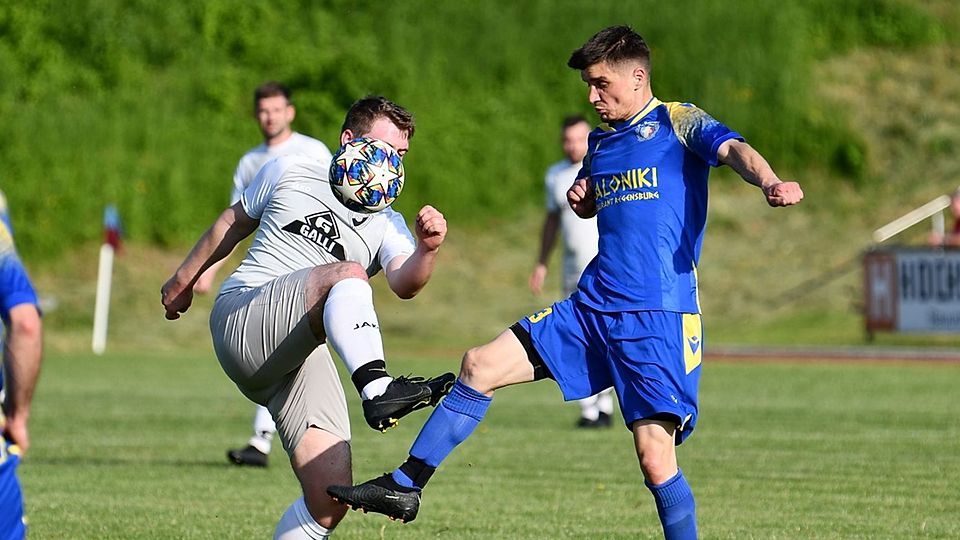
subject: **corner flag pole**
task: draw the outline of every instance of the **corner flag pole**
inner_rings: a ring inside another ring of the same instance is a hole
[[[105,241],[100,248],[92,344],[92,349],[95,354],[100,355],[104,352],[106,344],[112,276],[113,261],[115,252],[119,250],[120,244],[121,231],[118,213],[114,205],[110,205],[105,208],[104,221]]]

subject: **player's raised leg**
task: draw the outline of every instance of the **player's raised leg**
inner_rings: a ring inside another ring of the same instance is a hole
[[[677,463],[675,440],[677,425],[671,420],[646,419],[635,422],[632,427],[638,457],[647,487],[653,494],[664,533],[665,540],[688,540],[697,538],[695,503],[692,491]]]
[[[494,390],[506,386],[535,380],[535,372],[524,347],[512,331],[507,330],[485,345],[471,349],[463,357],[460,376],[447,397],[438,406],[424,425],[412,446],[407,460],[393,472],[356,486],[332,486],[328,491],[334,498],[356,509],[377,512],[405,522],[414,520],[419,509],[420,493],[441,462],[472,433],[484,416],[491,402]]]
[[[396,425],[401,417],[423,407],[434,405],[452,388],[455,377],[451,372],[432,379],[399,377],[393,379],[387,372],[378,318],[374,307],[372,290],[367,280],[366,270],[359,264],[352,262],[342,262],[315,267],[308,276],[305,290],[310,328],[318,338],[325,338],[338,354],[351,375],[351,379],[362,399],[365,419],[372,428],[383,431]]]

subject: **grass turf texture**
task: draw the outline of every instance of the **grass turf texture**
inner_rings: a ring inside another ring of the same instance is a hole
[[[957,365],[905,364],[729,363],[707,361],[704,367],[700,424],[695,435],[679,449],[681,464],[696,493],[702,538],[956,538],[960,533],[960,509],[955,490],[960,461],[960,403],[955,399],[960,370]],[[209,353],[114,353],[99,357],[54,352],[48,355],[32,419],[32,448],[21,470],[33,538],[268,538],[278,517],[299,492],[279,444],[267,470],[240,469],[225,462],[224,450],[244,444],[253,410],[225,377]],[[336,539],[403,538],[657,538],[660,534],[653,501],[643,484],[626,430],[578,431],[572,428],[578,409],[560,403],[559,393],[549,381],[499,391],[485,422],[444,464],[428,488],[418,520],[404,526],[376,516],[350,512],[336,533]],[[354,478],[364,480],[398,465],[427,414],[417,412],[385,435],[365,428],[356,398],[348,391],[354,430]],[[456,358],[412,361],[409,356],[393,355],[393,373],[431,374],[456,367]]]

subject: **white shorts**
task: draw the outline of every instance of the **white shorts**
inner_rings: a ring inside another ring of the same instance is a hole
[[[276,423],[279,435],[286,452],[291,455],[309,426],[320,428],[348,442],[351,437],[346,401],[337,371],[327,346],[315,337],[309,326],[305,302],[305,283],[310,269],[304,269],[275,279],[259,287],[232,290],[218,296],[211,311],[210,324],[215,352],[223,369],[244,395],[254,402],[267,407]]]

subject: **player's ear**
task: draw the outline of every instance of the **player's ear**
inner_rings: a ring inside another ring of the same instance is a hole
[[[643,65],[637,65],[633,71],[633,77],[636,85],[635,89],[639,89],[643,86],[647,76],[646,70]]]
[[[294,106],[290,103],[287,108],[287,110],[288,120],[287,118],[288,123],[292,122],[295,118],[296,114],[296,110]]]
[[[341,134],[340,141],[341,146],[355,139],[356,138],[353,132],[349,129],[345,129]]]

